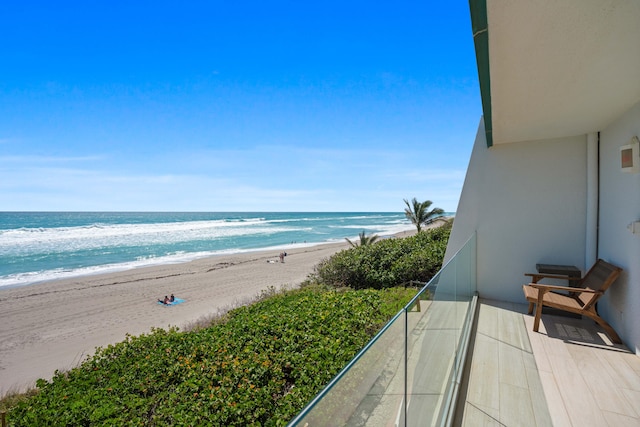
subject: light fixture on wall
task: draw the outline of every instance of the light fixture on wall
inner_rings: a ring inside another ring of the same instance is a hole
[[[640,221],[635,221],[629,224],[628,223],[627,229],[633,234],[640,234]]]
[[[637,136],[633,136],[628,144],[620,147],[620,157],[621,171],[629,173],[640,173],[640,141]]]

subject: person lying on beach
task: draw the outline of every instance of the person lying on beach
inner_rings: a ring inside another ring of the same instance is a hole
[[[172,303],[175,301],[175,297],[174,294],[171,294],[170,299],[169,297],[169,302]]]
[[[159,302],[163,304],[168,305],[172,302],[167,295],[166,297],[165,295],[164,300],[158,299],[158,303]]]

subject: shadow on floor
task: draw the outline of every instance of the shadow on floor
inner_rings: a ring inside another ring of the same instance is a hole
[[[587,346],[619,352],[631,353],[627,347],[621,344],[617,344],[613,343],[602,328],[589,318],[571,318],[564,316],[546,315],[542,315],[541,322],[548,338],[553,339],[560,339],[567,343]]]

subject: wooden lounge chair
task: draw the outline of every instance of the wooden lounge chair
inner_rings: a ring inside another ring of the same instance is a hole
[[[583,278],[574,278],[559,275],[531,274],[524,274],[532,277],[533,282],[523,286],[524,293],[529,305],[528,313],[532,315],[534,304],[536,305],[536,311],[533,330],[538,332],[540,320],[542,313],[542,307],[546,306],[589,317],[602,326],[614,343],[621,343],[621,339],[611,326],[597,314],[595,304],[620,274],[622,269],[603,260],[599,259]],[[549,278],[576,281],[575,287],[560,286],[536,283],[543,278]],[[553,291],[563,291],[567,293],[559,293]]]

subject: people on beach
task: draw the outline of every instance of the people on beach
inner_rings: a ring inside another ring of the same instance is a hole
[[[179,299],[175,297],[173,293],[169,296],[171,297],[165,295],[163,299],[158,299],[157,302],[164,305],[172,305],[177,304],[184,301]]]
[[[282,263],[284,263],[284,256],[285,256],[283,252],[282,251],[279,255],[280,261]]]

